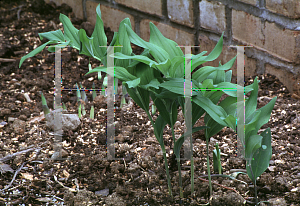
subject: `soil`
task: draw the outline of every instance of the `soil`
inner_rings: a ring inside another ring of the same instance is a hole
[[[212,177],[213,185],[213,195],[209,198],[209,189],[206,174],[206,150],[203,133],[199,132],[193,135],[194,140],[195,176],[195,193],[190,195],[190,162],[181,160],[184,190],[184,199],[179,199],[178,172],[172,149],[173,148],[170,127],[165,127],[164,134],[172,185],[173,198],[169,197],[163,159],[160,147],[153,134],[153,130],[145,112],[134,103],[129,103],[120,110],[120,97],[116,98],[115,120],[116,150],[115,157],[120,160],[106,160],[106,99],[97,92],[98,98],[92,102],[92,94],[87,92],[88,103],[86,103],[87,115],[81,118],[81,125],[74,131],[64,131],[62,138],[63,146],[63,160],[52,160],[54,140],[53,131],[47,127],[42,108],[40,90],[45,95],[49,107],[52,108],[54,90],[54,55],[45,49],[34,57],[27,59],[19,69],[20,58],[47,40],[40,40],[37,34],[63,28],[59,20],[59,13],[68,15],[75,27],[89,29],[89,24],[75,18],[71,8],[66,5],[58,6],[54,4],[48,5],[39,0],[10,1],[0,1],[0,132],[0,205],[202,205],[208,203],[215,205],[253,205],[254,187],[247,175],[239,174],[236,180],[220,177]],[[262,129],[270,127],[272,132],[272,147],[273,153],[269,168],[263,173],[257,181],[259,201],[267,201],[259,205],[300,205],[300,108],[299,99],[293,99],[283,84],[276,77],[267,74],[258,76],[259,80],[258,108],[265,106],[274,96],[278,97],[269,122]],[[97,88],[102,88],[96,74],[84,76],[88,71],[89,58],[72,49],[64,49],[62,53],[62,83],[65,88],[74,88],[75,83],[81,82],[85,88],[92,88],[93,81]],[[224,129],[210,139],[210,163],[212,171],[212,151],[217,141],[221,150],[222,166],[226,175],[245,169],[245,161],[235,156],[236,135],[231,129]],[[66,105],[68,113],[77,113],[76,91],[62,90],[62,100]],[[180,111],[176,128],[176,137],[180,136],[184,130],[184,119]],[[89,119],[89,107],[95,105],[95,119]],[[109,28],[105,28],[109,43],[113,35]],[[99,66],[99,62],[91,59],[92,67]],[[253,77],[246,78],[246,84],[253,82]],[[133,47],[134,51],[140,52],[139,48]],[[201,118],[197,124],[201,126]]]

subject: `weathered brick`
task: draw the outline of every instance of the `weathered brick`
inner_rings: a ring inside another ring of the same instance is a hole
[[[299,87],[297,88],[296,86],[299,82],[300,78],[299,78],[297,83],[297,79],[295,78],[295,74],[291,73],[292,72],[287,71],[283,68],[278,68],[273,66],[269,64],[265,64],[265,74],[271,74],[277,77],[287,88],[290,93],[296,93],[300,94]]]
[[[300,1],[298,0],[266,0],[266,8],[271,11],[275,13],[281,14],[292,18],[299,18],[300,16]]]
[[[240,41],[249,45],[250,44],[254,45],[258,47],[263,48],[264,40],[265,42],[265,37],[263,33],[263,26],[260,19],[243,11],[238,11],[233,9],[232,12],[232,33],[233,39]]]
[[[171,20],[176,22],[182,24],[192,27],[194,27],[193,16],[193,1],[191,0],[168,0],[167,5],[168,12],[168,16]]]
[[[156,26],[166,38],[168,38],[174,41],[180,45],[194,45],[194,34],[189,33],[181,30],[159,22],[152,21],[150,21],[156,25]],[[145,19],[140,22],[140,28],[141,38],[142,38],[147,41],[149,41],[150,35],[150,31],[149,24],[150,20],[146,19]]]
[[[119,25],[120,23],[123,19],[128,17],[130,19],[133,30],[134,28],[134,17],[131,15],[119,10],[109,7],[102,5],[100,5],[101,12],[101,16],[105,27],[110,27],[112,31],[118,31]],[[98,5],[98,3],[90,1],[89,1],[86,2],[87,19],[90,23],[91,22],[94,26],[96,22],[96,8]]]
[[[46,3],[54,2],[57,6],[59,6],[64,3],[70,6],[71,7],[73,12],[77,18],[83,19],[84,17],[82,4],[82,0],[45,0]]]
[[[215,31],[219,33],[222,33],[226,28],[225,10],[225,6],[220,2],[210,2],[206,0],[204,0],[199,3],[200,11],[200,26],[207,29]]]
[[[152,1],[146,0],[114,0],[118,3],[125,5],[125,6],[133,8],[147,13],[154,14],[160,16],[162,16],[162,5],[161,0],[150,0]]]
[[[265,24],[265,31],[264,29],[265,37],[265,43],[264,48],[273,55],[285,61],[300,63],[300,32],[298,31],[294,31],[278,27],[275,23],[271,23],[267,22]]]
[[[83,19],[84,18],[84,14],[82,4],[82,0],[62,0],[62,3],[65,3],[71,7],[73,12],[77,18]]]
[[[255,5],[256,5],[256,0],[238,0],[240,1],[248,4]]]

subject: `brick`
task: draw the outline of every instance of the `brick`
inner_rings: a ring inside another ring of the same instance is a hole
[[[71,7],[73,12],[77,18],[84,19],[84,14],[82,4],[82,0],[62,0],[62,3],[65,3]]]
[[[161,0],[154,0],[148,1],[150,0],[115,0],[117,3],[125,5],[125,6],[133,8],[138,10],[141,11],[151,14],[156,14],[154,15],[162,16],[162,5]]]
[[[207,29],[215,31],[219,33],[222,33],[226,28],[225,9],[225,7],[222,3],[218,2],[210,2],[206,0],[204,0],[199,3],[200,13],[200,26]]]
[[[291,62],[300,63],[300,32],[298,31],[294,31],[278,27],[275,23],[271,23],[267,22],[265,24],[265,43],[264,48],[270,53],[274,56],[281,59],[285,61]]]
[[[264,40],[265,42],[265,37],[262,31],[263,31],[263,26],[260,19],[243,11],[238,11],[233,9],[232,12],[232,35],[233,39],[240,41],[249,45],[250,44],[254,45],[258,47],[263,48]]]
[[[255,6],[256,4],[256,0],[238,0],[245,3],[250,4]]]
[[[194,45],[194,34],[189,33],[181,30],[159,22],[152,21],[150,21],[156,25],[156,26],[166,38],[168,38],[174,41],[180,45]],[[149,41],[150,35],[150,31],[149,24],[150,20],[146,19],[145,19],[140,22],[140,28],[141,38],[142,38],[147,41]]]
[[[295,76],[296,75],[292,73],[288,71],[287,71],[283,68],[278,68],[273,66],[269,64],[265,64],[265,74],[271,74],[276,76],[287,88],[290,93],[300,94],[300,89],[299,85],[300,81],[299,75],[297,79]]]
[[[271,11],[275,13],[281,14],[292,18],[299,18],[300,16],[300,1],[298,0],[266,0],[266,8]]]
[[[112,31],[118,31],[119,25],[122,20],[128,17],[130,19],[133,30],[134,28],[134,17],[131,15],[119,10],[109,7],[102,5],[100,5],[101,12],[101,16],[105,27],[110,27]],[[86,2],[86,6],[87,20],[93,25],[95,25],[96,21],[96,8],[98,5],[98,3],[90,1],[88,1]]]
[[[266,21],[263,24],[259,18],[242,11],[233,10],[232,15],[232,33],[233,39],[242,42],[243,44],[252,45],[257,48],[263,51],[267,52],[276,57],[284,61],[298,63],[300,63],[300,32],[286,29],[280,27],[274,23],[270,23]]]
[[[193,1],[191,0],[169,0],[167,1],[168,17],[173,21],[182,24],[192,27],[194,27],[193,16]]]
[[[59,6],[64,3],[70,6],[71,7],[73,12],[77,18],[83,19],[84,17],[82,4],[82,0],[45,0],[46,3],[54,2],[57,6]]]

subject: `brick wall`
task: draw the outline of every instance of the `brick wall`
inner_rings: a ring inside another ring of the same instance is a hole
[[[119,24],[125,17],[129,17],[133,27],[137,33],[145,40],[149,41],[149,21],[153,22],[163,34],[165,36],[175,41],[180,45],[200,45],[200,51],[211,51],[224,31],[224,44],[223,51],[220,57],[210,65],[217,66],[219,61],[225,63],[236,55],[236,49],[228,46],[233,45],[244,45],[253,46],[245,48],[245,76],[267,73],[273,74],[278,77],[282,83],[284,83],[290,92],[300,96],[300,0],[46,0],[46,2],[54,1],[58,5],[65,3],[71,6],[76,16],[95,24],[95,11],[96,7],[100,2],[104,25],[111,28],[113,31],[117,31]],[[233,75],[237,74],[233,67]]]

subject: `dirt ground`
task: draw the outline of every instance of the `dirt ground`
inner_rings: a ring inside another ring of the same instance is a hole
[[[116,157],[122,160],[106,160],[106,98],[98,98],[92,102],[92,94],[88,92],[87,115],[81,118],[81,125],[74,131],[65,131],[62,137],[63,145],[63,156],[67,160],[52,160],[54,136],[52,130],[46,126],[46,121],[43,116],[40,91],[45,95],[49,107],[53,109],[54,77],[54,55],[45,50],[24,62],[19,70],[19,62],[21,57],[46,41],[39,40],[38,33],[51,31],[63,28],[59,20],[59,13],[67,14],[76,27],[89,29],[89,25],[74,17],[71,8],[66,5],[58,7],[54,5],[45,5],[41,0],[0,1],[0,171],[0,205],[202,205],[209,203],[215,205],[253,205],[254,187],[247,175],[241,174],[234,180],[222,177],[212,177],[213,184],[213,196],[209,199],[209,189],[206,175],[206,151],[203,133],[199,132],[193,135],[194,141],[195,175],[195,195],[190,195],[190,163],[182,160],[184,199],[179,199],[178,172],[172,149],[173,147],[170,127],[166,127],[164,134],[169,160],[170,173],[174,198],[169,198],[164,163],[160,147],[153,134],[153,130],[145,112],[134,103],[129,103],[120,110],[120,98],[116,98],[115,113]],[[269,122],[262,129],[270,127],[272,132],[272,147],[273,153],[269,168],[257,179],[259,201],[269,201],[259,205],[300,205],[300,106],[299,99],[293,99],[291,95],[278,79],[267,74],[259,76],[258,108],[262,107],[274,97],[278,97]],[[74,88],[75,83],[81,82],[85,88],[92,88],[93,81],[97,88],[102,88],[96,74],[87,75],[89,59],[73,49],[64,49],[62,53],[62,83],[65,88]],[[221,150],[221,159],[225,175],[245,170],[245,161],[235,157],[236,134],[231,129],[224,129],[210,139],[210,158],[212,166],[212,151],[217,141]],[[76,92],[64,90],[62,94],[62,100],[66,105],[69,113],[77,114]],[[180,111],[176,128],[176,138],[184,131],[184,119]],[[95,119],[88,118],[91,105],[95,105]],[[106,28],[109,43],[112,38],[113,32]],[[98,66],[99,62],[92,60],[92,67]],[[253,82],[253,77],[248,77],[246,84]],[[197,125],[201,125],[200,119]]]

